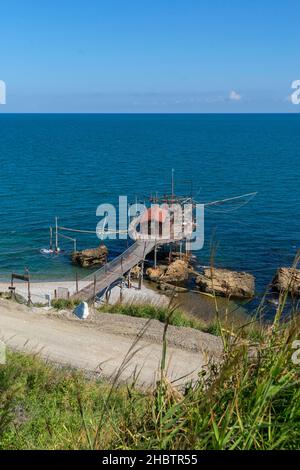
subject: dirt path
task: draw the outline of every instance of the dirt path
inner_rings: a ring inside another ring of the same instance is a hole
[[[106,378],[111,378],[116,372],[142,329],[147,325],[146,330],[134,348],[135,353],[123,371],[120,380],[125,381],[130,380],[135,372],[139,373],[137,383],[141,386],[151,386],[154,382],[160,363],[162,347],[161,342],[163,325],[153,319],[148,325],[146,320],[119,315],[103,314],[97,314],[97,319],[92,319],[84,322],[76,319],[69,314],[64,315],[47,313],[43,310],[31,308],[1,299],[0,304],[0,338],[10,348],[30,352],[38,352],[41,356],[57,363],[83,369],[89,373],[97,373]],[[221,351],[221,347],[219,339],[211,335],[187,328],[170,327],[168,334],[168,349],[167,353],[168,377],[181,383],[187,380],[196,378],[199,371],[207,362],[210,355],[217,357]]]

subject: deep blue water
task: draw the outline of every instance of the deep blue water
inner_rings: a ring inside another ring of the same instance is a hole
[[[197,253],[200,264],[208,264],[212,233],[218,241],[216,265],[252,272],[257,278],[257,291],[262,292],[278,267],[291,263],[299,247],[300,223],[300,115],[50,115],[18,115],[0,114],[0,212],[1,216],[0,239],[0,271],[2,278],[13,271],[22,272],[26,265],[36,278],[73,278],[75,269],[71,264],[67,254],[49,258],[40,254],[39,249],[48,245],[48,226],[53,223],[55,214],[59,216],[61,225],[94,230],[98,220],[95,213],[97,205],[104,202],[116,203],[119,194],[126,195],[133,201],[136,195],[141,199],[155,191],[162,192],[169,187],[171,167],[175,169],[175,189],[177,193],[190,193],[190,184],[186,180],[193,180],[193,192],[198,201],[205,202],[255,191],[259,194],[247,205],[233,212],[222,209],[205,211],[205,247]],[[98,245],[96,236],[78,236],[79,248]],[[112,257],[126,246],[125,241],[109,242]],[[68,251],[72,248],[69,242],[62,241],[61,245]]]

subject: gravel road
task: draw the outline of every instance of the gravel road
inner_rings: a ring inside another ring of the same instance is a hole
[[[154,384],[159,370],[162,348],[162,338],[164,325],[156,320],[147,321],[143,319],[113,314],[95,313],[87,320],[83,321],[76,318],[69,312],[58,313],[35,308],[31,308],[0,298],[0,338],[10,348],[28,352],[38,352],[41,356],[61,365],[66,365],[81,369],[90,374],[95,374],[111,380],[117,372],[127,354],[128,360],[122,370],[119,381],[130,381],[135,373],[137,377],[137,384],[141,387],[148,387]],[[169,326],[167,336],[167,375],[170,380],[175,381],[178,385],[197,377],[198,372],[206,365],[210,357],[218,360],[222,353],[222,348],[220,339],[212,335],[191,329]]]

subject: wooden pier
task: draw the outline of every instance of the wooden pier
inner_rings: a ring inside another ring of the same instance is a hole
[[[97,295],[103,295],[107,289],[118,281],[120,281],[124,276],[127,273],[135,266],[144,262],[146,256],[154,249],[156,244],[155,241],[150,240],[148,241],[137,241],[118,257],[106,264],[92,275],[81,281],[80,282],[79,291],[72,294],[72,298],[88,301],[92,300]]]

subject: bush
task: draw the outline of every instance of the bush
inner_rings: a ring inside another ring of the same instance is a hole
[[[79,300],[67,299],[53,299],[51,302],[52,307],[53,307],[58,310],[68,309],[72,309],[81,302],[77,301]]]

